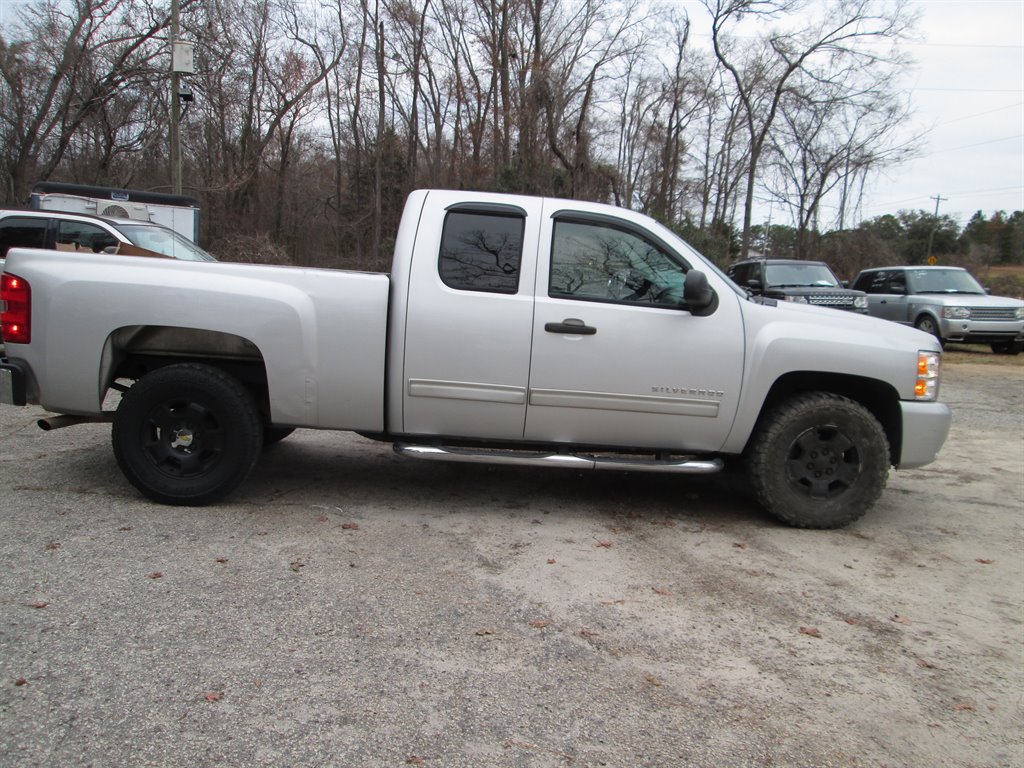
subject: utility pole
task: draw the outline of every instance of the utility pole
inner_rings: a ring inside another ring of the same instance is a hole
[[[182,82],[182,75],[194,73],[194,50],[193,43],[180,40],[180,0],[171,0],[171,22],[170,37],[171,59],[171,90],[170,97],[171,115],[169,136],[170,150],[170,172],[172,193],[178,195],[182,194],[182,160],[180,130],[182,114],[181,101],[189,102],[193,98],[191,88]]]
[[[940,201],[947,201],[949,198],[944,198],[937,194],[936,196],[929,198],[935,200],[935,209],[933,225],[930,232],[926,256],[929,263],[934,264],[936,260],[932,253],[932,249],[935,232],[938,226],[938,213]]]
[[[176,59],[177,45],[180,29],[180,21],[179,0],[171,0],[171,28],[170,32],[171,54],[171,92],[170,96],[171,108],[170,135],[170,165],[171,187],[172,194],[178,195],[182,194],[182,179],[180,133],[180,114],[181,110],[178,96],[179,92],[180,77]]]

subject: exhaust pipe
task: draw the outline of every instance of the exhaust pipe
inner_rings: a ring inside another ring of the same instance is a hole
[[[44,431],[48,431],[85,423],[108,423],[112,422],[112,414],[108,414],[88,416],[82,416],[61,414],[37,420],[37,426]]]

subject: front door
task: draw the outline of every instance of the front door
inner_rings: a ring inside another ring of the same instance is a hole
[[[570,212],[549,215],[546,210],[540,243],[551,244],[550,257],[539,266],[525,439],[612,447],[619,446],[693,450],[720,449],[731,427],[738,402],[743,371],[744,337],[740,309],[732,291],[720,296],[720,304],[710,316],[697,317],[683,307],[683,287],[690,264],[666,240],[657,239],[627,221]]]

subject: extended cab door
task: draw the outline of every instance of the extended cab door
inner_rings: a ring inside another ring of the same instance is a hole
[[[525,439],[596,445],[715,451],[724,443],[736,412],[743,372],[744,334],[740,306],[733,291],[720,282],[718,307],[709,316],[696,317],[683,306],[683,289],[690,262],[670,242],[629,221],[601,214],[558,209],[545,212],[541,237],[543,259],[538,267],[532,358]],[[549,206],[565,206],[565,201],[546,201]]]
[[[467,201],[466,193],[431,191],[418,221],[411,267],[405,323],[403,371],[388,374],[402,386],[402,430],[404,434],[514,440],[522,439],[525,420],[533,311],[533,295],[541,199],[519,198],[512,205],[494,196],[481,195],[478,202]]]

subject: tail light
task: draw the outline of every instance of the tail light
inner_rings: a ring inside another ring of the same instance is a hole
[[[31,340],[31,290],[28,282],[24,279],[8,273],[3,273],[0,277],[0,335],[5,343],[28,344]]]

